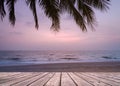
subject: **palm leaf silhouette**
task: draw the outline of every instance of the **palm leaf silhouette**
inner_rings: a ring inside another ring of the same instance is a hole
[[[6,14],[5,10],[4,5],[5,0],[0,0],[0,14],[2,21],[3,19]]]
[[[29,5],[31,10],[32,10],[35,22],[35,26],[38,30],[39,24],[38,26],[38,21],[36,9],[36,0],[26,0],[27,4],[28,5]]]
[[[16,18],[15,15],[15,7],[14,9],[15,2],[18,0],[6,0],[6,4],[8,8],[9,12],[9,20],[13,26],[14,25],[15,25]]]
[[[43,9],[46,15],[47,16],[52,20],[52,24],[51,28],[55,31],[59,31],[60,26],[59,23],[60,25],[59,14],[60,10],[59,9],[59,0],[39,0],[39,5],[42,6]]]
[[[38,21],[36,6],[36,4],[40,4],[38,5],[43,9],[45,14],[52,22],[52,23],[51,27],[53,31],[59,31],[60,27],[60,14],[66,12],[72,16],[75,21],[78,26],[79,26],[82,31],[87,31],[87,26],[91,26],[93,28],[95,22],[96,22],[94,10],[92,9],[96,9],[102,11],[106,11],[109,7],[108,8],[110,1],[111,0],[26,0],[24,1],[28,3],[27,4],[31,10],[33,14],[35,22],[35,27],[38,29],[39,26]],[[17,0],[0,0],[0,14],[2,21],[6,14],[5,7],[3,6],[7,6],[9,11],[8,10],[9,14],[9,19],[11,24],[14,25],[16,20],[15,13],[15,7],[14,7]],[[6,5],[3,4],[6,3]]]

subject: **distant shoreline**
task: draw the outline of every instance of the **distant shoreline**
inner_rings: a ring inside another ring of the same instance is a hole
[[[71,63],[51,63],[41,64],[37,64],[21,65],[5,66],[0,66],[0,72],[120,72],[120,61],[113,61],[109,62],[77,62],[73,63],[75,62]]]

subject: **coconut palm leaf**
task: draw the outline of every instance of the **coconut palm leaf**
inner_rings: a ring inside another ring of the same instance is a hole
[[[83,31],[87,31],[86,24],[85,26],[86,23],[83,17],[76,8],[75,5],[75,1],[73,0],[61,0],[60,5],[61,9],[66,10],[67,10],[67,11],[74,19],[76,23],[81,29]]]
[[[5,0],[0,0],[0,16],[2,20],[3,20],[3,19],[6,14],[5,10],[4,5]]]
[[[16,18],[15,15],[15,8],[14,7],[17,0],[6,0],[6,4],[8,8],[9,12],[9,20],[13,26],[14,25],[15,25]]]
[[[59,3],[58,5],[59,1],[60,0],[39,0],[39,5],[42,6],[43,9],[45,14],[46,14],[46,16],[52,20],[52,25],[51,26],[52,30],[57,31],[59,31],[60,26],[59,13],[60,12],[59,7]]]
[[[107,0],[60,0],[60,9],[61,7],[62,11],[66,11],[66,9],[71,16],[72,14],[72,16],[76,22],[80,27],[82,30],[83,31],[87,31],[87,25],[92,27],[92,29],[96,21],[95,16],[95,12],[94,14],[93,8],[95,8],[99,10],[103,11],[107,9],[108,9],[109,1]],[[77,7],[76,5],[77,3]]]
[[[110,7],[108,7],[110,0],[24,0],[28,3],[27,4],[30,8],[33,14],[35,22],[35,26],[37,29],[39,25],[38,24],[37,12],[36,7],[36,2],[38,1],[40,8],[41,6],[43,10],[47,17],[51,19],[52,23],[51,27],[53,31],[59,31],[60,27],[60,14],[66,12],[67,12],[72,16],[76,23],[80,28],[83,31],[87,31],[87,26],[89,26],[93,27],[96,19],[95,18],[95,14],[93,9],[95,9],[103,11],[107,10]],[[3,19],[6,13],[4,7],[4,3],[5,1],[8,8],[9,14],[9,19],[12,25],[16,24],[15,23],[16,18],[15,15],[15,7],[14,9],[15,3],[18,0],[0,0],[0,13],[1,19]]]
[[[94,8],[102,11],[104,10],[106,10],[110,7],[108,7],[110,0],[80,0],[83,2],[91,6],[91,7],[95,7]]]
[[[84,2],[83,4],[83,1],[79,0],[77,0],[77,7],[80,13],[80,15],[81,13],[83,17],[87,24],[87,25],[91,25],[89,26],[93,27],[93,25],[96,21],[95,20],[95,14],[92,8],[86,3]]]
[[[30,10],[31,8],[34,18],[35,22],[35,26],[38,30],[39,24],[38,26],[38,21],[36,9],[36,0],[26,0],[27,4],[28,6],[29,4]]]

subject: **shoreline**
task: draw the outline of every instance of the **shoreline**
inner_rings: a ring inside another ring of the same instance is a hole
[[[4,66],[0,66],[0,72],[120,72],[120,61],[112,61],[110,62],[76,62],[68,63],[70,62],[66,63],[55,63],[39,64],[34,64],[24,65],[20,65]]]

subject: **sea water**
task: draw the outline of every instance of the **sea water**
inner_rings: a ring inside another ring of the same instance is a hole
[[[57,51],[53,50],[55,51],[45,50],[43,50],[38,51],[0,51],[0,66],[7,65],[17,65],[34,64],[39,64],[54,63],[75,62],[95,62],[112,61],[120,61],[120,50],[113,50],[115,51],[109,50],[100,50],[92,51],[88,50],[84,51],[86,50],[80,51]]]

